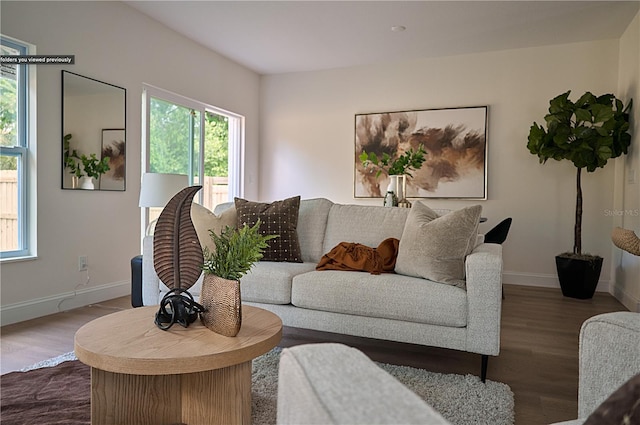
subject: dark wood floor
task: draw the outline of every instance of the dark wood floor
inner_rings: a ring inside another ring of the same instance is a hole
[[[627,310],[609,294],[597,293],[592,300],[577,300],[563,297],[558,289],[505,285],[502,320],[501,351],[499,356],[490,358],[487,379],[507,383],[515,393],[516,425],[536,425],[577,418],[578,352],[579,327],[589,317],[606,312]],[[86,322],[119,309],[130,308],[128,297],[100,304],[0,328],[1,373],[5,373],[48,358],[73,350],[73,336],[76,330]],[[481,356],[456,351],[289,328],[285,328],[281,346],[285,347],[304,343],[325,342],[340,342],[359,348],[374,360],[387,363],[400,364],[423,368],[436,372],[479,375]]]

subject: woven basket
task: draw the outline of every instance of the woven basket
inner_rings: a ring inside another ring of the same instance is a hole
[[[201,315],[201,319],[204,325],[211,330],[222,335],[232,337],[237,335],[241,327],[242,313],[241,308],[240,285],[239,281],[225,279],[214,275],[205,273],[201,291],[200,302],[206,310]]]
[[[624,229],[619,227],[615,227],[612,233],[612,240],[615,246],[637,256],[640,256],[640,239],[632,230]]]

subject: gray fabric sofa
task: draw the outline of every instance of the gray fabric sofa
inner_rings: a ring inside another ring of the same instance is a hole
[[[385,371],[380,368],[361,352],[341,344],[307,344],[284,349],[281,354],[279,368],[277,410],[277,423],[288,425],[321,424],[428,424],[435,425],[450,423],[414,393]]]
[[[375,365],[367,356],[355,349],[339,344],[308,344],[283,349],[280,360],[279,374],[277,420],[278,424],[388,424],[392,423],[413,424],[449,424],[436,411],[390,375]],[[629,312],[617,312],[599,315],[586,320],[580,331],[578,412],[580,419],[560,423],[555,425],[582,424],[598,406],[629,379],[640,372],[640,314]]]
[[[388,238],[401,238],[409,209],[335,204],[325,198],[301,200],[297,228],[303,263],[259,262],[241,281],[242,302],[270,310],[278,315],[287,326],[473,352],[483,356],[483,379],[486,373],[487,356],[498,356],[500,348],[500,334],[502,271],[502,249],[500,245],[482,243],[482,237],[465,261],[466,288],[434,282],[426,279],[396,274],[373,275],[366,272],[316,271],[315,267],[322,256],[341,242],[354,242],[373,247]],[[153,266],[153,238],[147,236],[144,241],[143,264],[143,301],[145,305],[156,305],[168,289],[159,280]],[[218,217],[228,213],[234,204],[229,203],[218,206],[215,212]],[[201,281],[189,290],[198,299]]]
[[[640,313],[628,312],[615,312],[594,316],[583,323],[580,333],[579,364],[578,409],[578,419],[560,423],[564,425],[573,425],[582,424],[593,411],[615,391],[629,379],[640,373]]]

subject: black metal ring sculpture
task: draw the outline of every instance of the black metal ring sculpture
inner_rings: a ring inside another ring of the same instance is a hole
[[[186,328],[197,319],[200,313],[205,311],[204,307],[195,301],[193,297],[186,289],[176,288],[168,292],[161,301],[159,310],[156,314],[155,323],[161,330],[168,330],[175,322]]]

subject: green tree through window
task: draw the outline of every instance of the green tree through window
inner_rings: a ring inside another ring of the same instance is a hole
[[[228,145],[229,134],[228,123],[228,118],[211,112],[207,111],[205,115],[206,119],[205,130],[205,159],[204,164],[205,172],[205,176],[218,177],[228,177],[228,164],[229,160]]]
[[[238,189],[240,166],[237,153],[241,144],[242,121],[240,117],[189,99],[185,99],[173,94],[164,95],[159,89],[146,89],[148,100],[148,111],[149,128],[147,153],[149,160],[148,172],[185,174],[190,177],[190,183],[202,185],[203,189],[198,195],[197,202],[212,210],[217,204],[228,201],[239,194]]]
[[[18,146],[17,121],[17,112],[18,108],[17,95],[17,86],[18,86],[16,69],[16,65],[3,65],[0,80],[0,146]],[[17,170],[17,158],[3,155],[0,159],[0,169],[5,170]],[[1,50],[2,55],[19,55],[19,51],[8,46],[2,45]]]
[[[191,109],[159,99],[152,98],[150,103],[151,107],[150,120],[150,172],[159,173],[189,174],[190,154],[190,147],[193,141],[188,138],[194,133],[190,127],[193,122]]]

